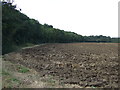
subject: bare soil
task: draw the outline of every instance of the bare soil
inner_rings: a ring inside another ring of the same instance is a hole
[[[33,69],[37,71],[35,72],[39,72],[39,77],[45,77],[50,75],[51,76],[60,83],[58,84],[60,85],[65,84],[72,85],[76,85],[80,87],[98,87],[111,88],[109,87],[117,88],[118,86],[118,61],[118,44],[108,43],[75,43],[59,44],[55,43],[57,44],[46,44],[38,46],[32,48],[28,48],[20,50],[21,51],[14,52],[4,55],[4,59],[5,61],[9,61],[13,63],[22,65],[31,69]]]

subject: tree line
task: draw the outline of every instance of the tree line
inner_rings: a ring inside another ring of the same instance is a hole
[[[17,10],[15,5],[11,5],[13,4],[8,2],[3,1],[5,2],[2,2],[2,48],[3,54],[8,53],[17,49],[17,48],[29,43],[33,44],[50,43],[65,43],[82,42],[116,42],[119,40],[116,38],[113,39],[113,38],[100,35],[98,36],[83,36],[73,32],[70,32],[62,30],[55,28],[51,25],[45,24],[44,25],[40,24],[37,20],[29,18],[29,17],[22,13],[18,10]]]

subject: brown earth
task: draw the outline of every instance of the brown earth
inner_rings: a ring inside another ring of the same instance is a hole
[[[9,61],[13,63],[20,64],[24,66],[29,68],[34,69],[38,72],[39,72],[40,77],[48,76],[49,75],[53,77],[60,82],[58,83],[61,84],[66,84],[77,85],[81,87],[102,87],[106,88],[113,87],[118,87],[118,44],[106,43],[70,43],[66,44],[46,44],[30,48],[23,49],[19,51],[7,54],[4,56],[4,60]]]

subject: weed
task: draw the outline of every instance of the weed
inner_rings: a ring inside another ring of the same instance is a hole
[[[10,81],[17,82],[19,82],[19,80],[15,78],[10,78]]]
[[[29,69],[24,67],[18,67],[20,68],[18,72],[23,73],[29,72]]]

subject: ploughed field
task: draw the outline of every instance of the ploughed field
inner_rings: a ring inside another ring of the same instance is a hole
[[[18,63],[30,68],[32,68],[39,72],[42,78],[43,77],[47,75],[51,75],[55,77],[54,78],[58,80],[60,84],[72,84],[78,85],[82,87],[118,87],[118,44],[106,43],[69,43],[67,44],[45,44],[31,48],[22,49],[22,50],[16,52],[10,53],[5,55],[5,60],[10,61],[14,63]]]

